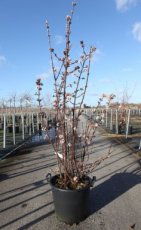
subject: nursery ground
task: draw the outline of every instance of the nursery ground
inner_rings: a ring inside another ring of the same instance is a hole
[[[89,157],[91,162],[100,157],[106,155],[111,147],[111,156],[97,167],[94,172],[91,172],[97,179],[94,186],[91,190],[91,195],[89,204],[90,210],[90,214],[88,218],[79,224],[70,226],[60,222],[56,217],[55,213],[50,185],[46,182],[46,176],[48,172],[53,172],[56,168],[56,159],[51,145],[44,142],[39,142],[38,145],[27,146],[25,149],[21,150],[16,154],[5,159],[0,162],[0,229],[5,230],[21,230],[25,229],[36,230],[58,230],[62,229],[67,230],[80,230],[84,229],[91,230],[128,230],[130,229],[141,230],[141,160],[134,154],[133,150],[126,145],[109,138],[102,130],[98,130],[96,137],[90,147],[90,152]]]

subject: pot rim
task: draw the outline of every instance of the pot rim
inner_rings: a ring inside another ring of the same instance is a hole
[[[91,179],[91,177],[87,175],[85,175],[89,180],[89,185],[86,187],[78,189],[68,189],[60,188],[54,185],[53,183],[53,179],[61,174],[57,174],[53,176],[52,177],[51,173],[48,173],[46,177],[48,183],[50,184],[52,188],[58,190],[66,192],[77,192],[85,190],[89,190],[91,186],[92,187],[93,187],[95,180],[96,182],[96,178],[94,175]]]

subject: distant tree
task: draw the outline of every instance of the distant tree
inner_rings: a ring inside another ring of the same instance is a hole
[[[24,106],[26,108],[31,107],[33,99],[32,95],[28,92],[26,92],[22,94],[19,99],[20,105],[21,110]]]

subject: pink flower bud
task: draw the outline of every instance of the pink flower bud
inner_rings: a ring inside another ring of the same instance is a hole
[[[66,19],[68,22],[71,21],[71,16],[68,15],[67,14]]]
[[[77,175],[76,177],[75,175],[73,179],[74,181],[75,183],[78,179]]]
[[[72,2],[72,6],[76,6],[76,2]]]
[[[99,127],[98,126],[98,123],[95,123],[95,128]]]
[[[52,52],[54,52],[54,49],[52,48],[48,49]]]
[[[96,51],[96,47],[92,47],[91,51],[92,49],[92,52],[94,52]]]
[[[45,22],[46,28],[49,28],[49,25],[47,19]]]

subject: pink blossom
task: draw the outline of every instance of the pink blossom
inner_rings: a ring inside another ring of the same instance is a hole
[[[92,52],[95,52],[96,51],[96,47],[92,47]]]
[[[69,100],[71,96],[71,94],[70,93],[66,93],[66,99]]]
[[[95,123],[95,128],[99,127],[98,126],[98,123]]]
[[[67,15],[66,18],[67,21],[71,21],[71,16]]]
[[[91,142],[88,138],[87,143],[88,145],[92,143]]]
[[[60,144],[64,144],[65,140],[63,139],[61,139],[60,142]]]
[[[66,64],[68,66],[70,66],[71,62],[71,60],[72,59],[68,58]]]
[[[76,182],[78,179],[78,177],[76,176],[72,179]]]
[[[61,135],[60,133],[59,138],[62,139],[63,137],[62,133]]]
[[[63,159],[63,155],[61,153],[57,152],[54,152],[56,153],[54,154],[59,156],[59,158]]]
[[[70,143],[68,143],[68,146],[71,147],[73,145]]]

